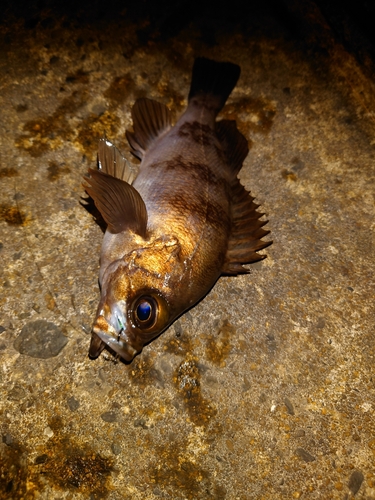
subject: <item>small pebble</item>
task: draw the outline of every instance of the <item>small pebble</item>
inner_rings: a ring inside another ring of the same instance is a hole
[[[53,430],[48,426],[44,429],[43,434],[49,438],[51,438],[54,434]]]
[[[34,462],[35,465],[43,464],[44,463],[48,460],[48,455],[46,454],[44,454],[37,457],[36,458]]]
[[[297,448],[295,452],[296,455],[306,462],[312,462],[316,460],[316,458],[308,452],[302,448]]]
[[[360,488],[364,479],[364,476],[362,472],[358,471],[353,471],[353,472],[350,477],[349,480],[348,486],[353,495],[356,495]]]
[[[14,441],[12,435],[8,433],[4,434],[2,437],[3,444],[4,442],[7,446],[11,446],[12,445]]]
[[[80,402],[73,397],[75,396],[70,396],[72,397],[67,398],[67,404],[69,408],[71,411],[75,411],[79,408],[80,404]]]
[[[109,411],[104,413],[100,416],[103,421],[107,422],[112,423],[117,421],[117,414],[114,412]]]
[[[290,400],[286,397],[285,399],[284,397],[284,403],[287,409],[288,414],[292,415],[293,417],[295,414],[293,405]]]
[[[113,454],[118,455],[121,453],[121,447],[119,443],[117,442],[113,442],[111,446],[111,451],[112,449]]]

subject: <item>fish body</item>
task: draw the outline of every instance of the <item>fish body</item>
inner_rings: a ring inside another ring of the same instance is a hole
[[[103,138],[99,145],[99,170],[90,169],[84,185],[108,225],[101,250],[99,278],[101,297],[93,327],[89,355],[95,359],[106,345],[127,361],[131,361],[144,345],[160,334],[180,315],[199,301],[213,286],[221,274],[241,274],[249,271],[241,265],[265,258],[256,252],[272,243],[260,240],[269,232],[261,228],[268,222],[263,221],[252,198],[238,180],[237,175],[248,152],[247,142],[237,129],[234,121],[224,120],[217,122],[216,118],[239,78],[240,70],[238,65],[199,58],[195,60],[187,109],[174,126],[171,112],[162,104],[146,99],[136,101],[132,113],[134,131],[126,133],[132,151],[141,161],[137,175],[114,146]]]

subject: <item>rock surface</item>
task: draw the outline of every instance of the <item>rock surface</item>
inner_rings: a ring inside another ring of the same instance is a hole
[[[0,64],[0,254],[1,258],[0,335],[0,499],[230,499],[375,499],[374,290],[374,227],[375,213],[373,64],[366,41],[350,35],[350,11],[333,12],[315,2],[271,2],[242,8],[238,0],[229,3],[188,2],[139,2],[125,6],[120,2],[83,4],[48,2],[17,4],[2,10]],[[97,142],[104,134],[128,155],[124,132],[130,125],[130,108],[136,98],[146,96],[161,101],[180,114],[185,107],[193,61],[197,55],[236,62],[243,68],[240,80],[221,116],[235,120],[249,142],[250,153],[239,176],[266,213],[274,244],[266,250],[268,259],[251,267],[251,275],[220,279],[208,296],[150,345],[129,365],[116,361],[106,352],[93,362],[87,358],[91,326],[98,300],[97,274],[102,231],[80,204],[82,175],[95,164]],[[53,330],[63,344],[51,356],[34,355],[19,346],[20,334],[35,324],[55,325]]]

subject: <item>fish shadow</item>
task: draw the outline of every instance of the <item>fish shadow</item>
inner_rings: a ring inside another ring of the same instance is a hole
[[[82,196],[79,203],[94,219],[96,223],[100,228],[104,234],[107,228],[107,224],[95,204],[93,199],[88,195],[87,196],[87,197]]]

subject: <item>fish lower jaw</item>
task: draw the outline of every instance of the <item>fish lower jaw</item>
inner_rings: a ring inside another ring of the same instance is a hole
[[[125,342],[120,338],[116,338],[103,332],[99,330],[93,329],[94,333],[109,347],[114,351],[121,357],[127,361],[132,361],[138,352],[136,349],[127,342]]]

